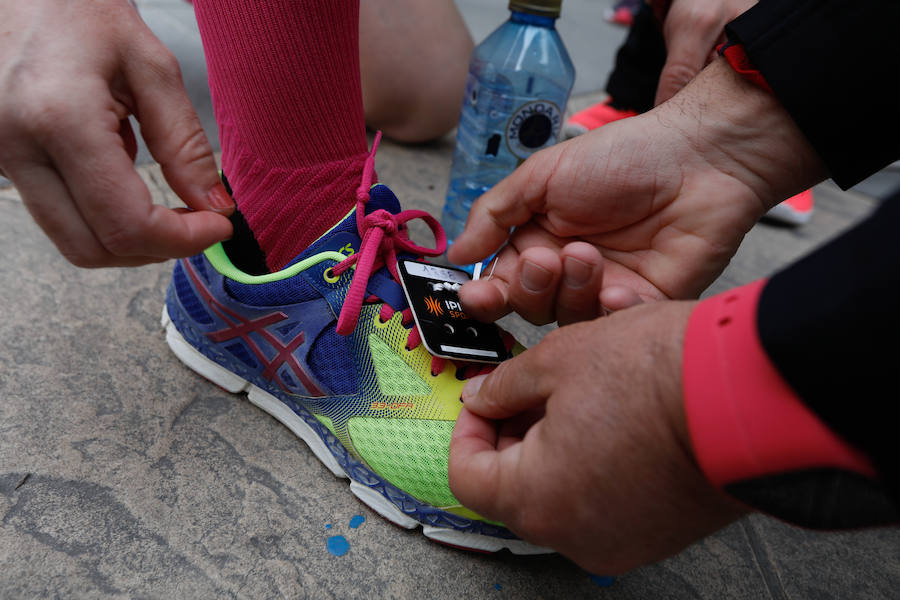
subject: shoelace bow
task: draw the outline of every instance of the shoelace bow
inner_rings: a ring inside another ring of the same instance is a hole
[[[339,316],[336,330],[338,334],[349,335],[356,327],[364,301],[375,302],[379,300],[376,296],[366,296],[366,288],[371,275],[383,266],[387,266],[394,280],[399,283],[400,276],[397,270],[397,250],[423,256],[439,256],[446,250],[447,244],[446,234],[437,220],[427,212],[420,210],[405,210],[395,215],[382,208],[365,215],[365,207],[370,198],[370,190],[374,177],[374,158],[382,136],[380,130],[375,136],[371,152],[365,162],[361,183],[357,191],[356,219],[361,241],[360,250],[331,268],[334,275],[339,275],[356,264],[356,270]],[[435,249],[419,246],[411,241],[406,230],[406,223],[416,218],[424,220],[435,237]],[[412,350],[421,344],[421,335],[415,325],[411,309],[407,308],[401,311],[403,325],[411,328],[405,348]],[[488,371],[493,365],[470,364],[465,366],[464,379]],[[436,375],[443,371],[447,359],[432,356],[431,373]],[[378,318],[383,322],[389,320],[396,311],[385,303]],[[511,336],[504,336],[508,351],[511,347]]]

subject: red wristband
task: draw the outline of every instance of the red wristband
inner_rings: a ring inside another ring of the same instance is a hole
[[[776,370],[761,345],[756,320],[758,301],[765,284],[764,279],[704,300],[693,310],[685,336],[683,360],[683,383],[686,417],[696,459],[708,479],[717,486],[779,473],[819,468],[839,468],[874,477],[876,472],[867,458],[828,429],[797,396]]]
[[[732,68],[735,71],[746,79],[769,93],[773,93],[773,90],[763,76],[750,60],[742,44],[733,44],[729,42],[718,46],[716,50],[719,55],[724,57]]]

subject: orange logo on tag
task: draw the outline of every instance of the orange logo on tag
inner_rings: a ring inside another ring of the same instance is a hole
[[[430,313],[436,316],[442,316],[444,312],[442,307],[439,301],[430,296],[424,298],[427,309]]]

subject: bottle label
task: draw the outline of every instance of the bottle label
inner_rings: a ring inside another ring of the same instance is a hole
[[[512,154],[521,159],[525,159],[535,152],[552,145],[558,140],[563,118],[562,110],[555,103],[545,100],[537,100],[525,104],[519,107],[509,120],[506,129],[506,138],[508,147]]]

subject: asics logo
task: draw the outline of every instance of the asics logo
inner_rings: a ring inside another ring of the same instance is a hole
[[[204,335],[216,344],[234,339],[241,339],[251,350],[264,369],[261,374],[263,378],[275,381],[285,392],[294,393],[284,384],[277,372],[285,363],[302,384],[311,397],[322,397],[326,395],[315,383],[294,355],[294,351],[302,345],[306,337],[302,330],[285,343],[268,330],[269,326],[287,319],[287,315],[280,311],[252,319],[246,317],[230,309],[215,299],[196,273],[190,260],[182,260],[182,265],[192,281],[196,290],[203,298],[211,310],[227,325],[222,329]],[[270,359],[263,353],[254,339],[250,335],[255,332],[276,351],[275,356]]]

